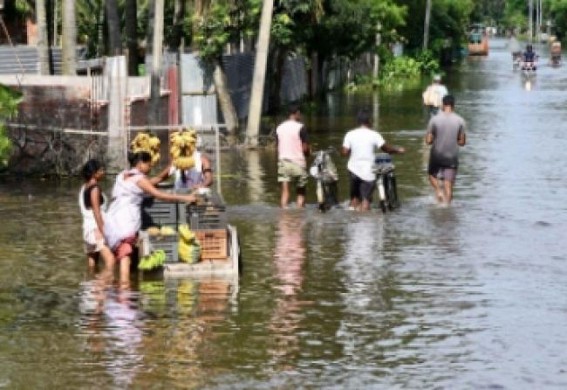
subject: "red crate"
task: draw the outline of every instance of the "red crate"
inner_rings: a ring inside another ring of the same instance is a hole
[[[195,234],[201,246],[201,259],[226,259],[228,251],[227,233],[227,229],[220,229],[218,230],[196,230]]]

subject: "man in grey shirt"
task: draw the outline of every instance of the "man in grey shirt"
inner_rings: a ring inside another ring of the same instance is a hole
[[[466,143],[465,124],[465,120],[454,112],[455,98],[451,95],[445,95],[443,99],[442,111],[437,115],[431,118],[428,125],[425,143],[432,146],[430,153],[428,170],[429,180],[435,191],[438,201],[445,204],[450,204],[453,196],[453,188],[456,178],[458,166],[458,158],[459,146],[463,147]]]

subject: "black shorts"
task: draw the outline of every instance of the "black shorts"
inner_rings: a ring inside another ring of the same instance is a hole
[[[448,181],[455,182],[457,174],[457,167],[448,167],[437,164],[433,162],[430,162],[428,168],[428,174],[439,179]]]
[[[351,199],[354,198],[361,200],[368,200],[370,203],[376,185],[375,181],[366,181],[360,178],[356,175],[349,171],[350,177],[350,195]]]

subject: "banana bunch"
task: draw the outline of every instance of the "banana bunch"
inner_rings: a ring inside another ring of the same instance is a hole
[[[137,134],[135,138],[131,142],[130,146],[132,152],[137,153],[135,152],[145,151],[150,153],[152,157],[152,166],[158,163],[160,159],[160,145],[161,143],[158,137],[148,132],[143,132]]]
[[[160,249],[153,252],[149,255],[142,257],[139,263],[138,268],[142,270],[151,270],[159,267],[163,265],[166,259],[166,255],[165,251]]]
[[[198,261],[200,257],[201,252],[201,248],[199,244],[193,231],[189,229],[188,225],[184,224],[185,225],[180,225],[178,229],[180,238],[178,245],[178,252],[180,261],[187,263],[192,264]]]
[[[192,154],[196,151],[197,135],[195,129],[189,129],[187,130],[177,131],[170,134],[169,140],[170,146],[170,153],[172,160],[172,164],[177,168],[183,170],[187,170],[192,168],[196,165]]]

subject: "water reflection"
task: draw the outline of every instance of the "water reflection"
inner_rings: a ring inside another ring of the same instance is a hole
[[[144,323],[138,305],[138,294],[124,289],[118,290],[112,288],[101,278],[95,278],[82,283],[80,293],[81,327],[86,337],[89,353],[98,357],[112,378],[115,386],[122,388],[130,386],[138,373],[143,359],[142,342]]]
[[[536,84],[536,80],[535,77],[531,76],[525,76],[523,75],[521,79],[523,88],[527,91],[531,91],[535,88]]]
[[[348,311],[358,312],[358,309],[366,308],[373,298],[373,294],[369,294],[368,288],[372,288],[377,277],[376,271],[380,266],[383,259],[384,220],[373,213],[366,215],[362,215],[356,214],[353,220],[344,227],[346,239],[344,253],[344,258],[337,265],[338,270],[344,277],[343,283],[346,290],[343,296]]]
[[[462,252],[462,241],[460,236],[459,221],[459,205],[457,201],[450,206],[440,205],[432,205],[428,207],[429,234],[433,245],[443,251],[446,256],[459,256]]]
[[[116,388],[127,388],[154,382],[160,378],[165,378],[176,386],[184,382],[184,388],[199,388],[207,378],[197,362],[208,359],[203,354],[203,347],[217,336],[212,328],[223,321],[235,306],[237,283],[234,279],[204,278],[199,280],[150,278],[139,282],[139,292],[116,289],[96,278],[82,283],[80,294],[80,331],[85,335],[88,351],[105,369]],[[141,370],[157,364],[157,372]],[[168,319],[167,324],[162,323],[163,319]],[[192,382],[186,381],[189,376]]]
[[[304,228],[305,222],[304,210],[282,210],[277,223],[276,238],[274,254],[274,260],[276,289],[279,293],[276,298],[275,305],[269,323],[269,328],[273,336],[272,344],[268,349],[273,360],[273,364],[287,370],[297,356],[300,350],[299,342],[298,327],[302,317],[302,303],[299,297],[303,287],[304,277],[304,265],[306,253],[305,234]]]
[[[265,174],[260,162],[260,155],[259,151],[249,151],[246,155],[247,168],[248,176],[247,174],[248,193],[249,199],[251,203],[259,203],[264,199],[265,195],[264,178]]]

